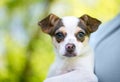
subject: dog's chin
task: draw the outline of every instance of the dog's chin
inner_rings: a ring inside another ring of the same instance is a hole
[[[76,57],[77,55],[77,54],[73,52],[74,53],[67,52],[62,56],[69,57]]]

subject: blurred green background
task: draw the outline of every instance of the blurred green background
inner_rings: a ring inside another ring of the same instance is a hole
[[[39,20],[43,18],[49,14],[49,13],[53,13],[61,17],[64,16],[69,15],[73,15],[79,17],[84,14],[88,14],[94,17],[99,19],[104,23],[113,18],[119,13],[120,9],[120,0],[0,0],[0,82],[43,82],[47,74],[49,66],[53,62],[54,58],[54,54],[53,49],[51,42],[51,40],[49,36],[45,34],[43,34],[37,24]]]

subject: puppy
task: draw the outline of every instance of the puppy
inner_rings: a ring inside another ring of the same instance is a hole
[[[89,46],[89,44],[88,43],[90,34],[96,31],[101,23],[100,21],[87,15],[86,14],[78,18],[73,16],[69,16],[61,18],[53,14],[51,14],[45,18],[38,23],[41,28],[43,32],[48,34],[51,36],[54,47],[55,52],[56,56],[54,64],[51,67],[49,71],[48,78],[43,82],[96,82],[98,81],[97,78],[94,73],[94,57],[93,52]]]

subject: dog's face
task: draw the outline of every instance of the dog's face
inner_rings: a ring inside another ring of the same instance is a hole
[[[45,18],[41,21],[40,20],[39,24],[41,27],[43,32],[44,32],[50,35],[52,38],[56,53],[60,56],[70,57],[74,57],[79,56],[84,53],[85,49],[85,48],[88,44],[89,37],[90,33],[91,33],[97,30],[98,26],[102,23],[100,21],[87,15],[84,15],[79,18],[70,16],[68,17],[60,18],[53,14],[50,14],[49,16]]]

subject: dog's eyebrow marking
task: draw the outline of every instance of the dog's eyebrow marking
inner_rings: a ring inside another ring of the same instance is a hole
[[[60,28],[55,31],[55,33],[60,32],[64,33],[65,34],[66,33],[65,28],[66,27],[62,26]]]

